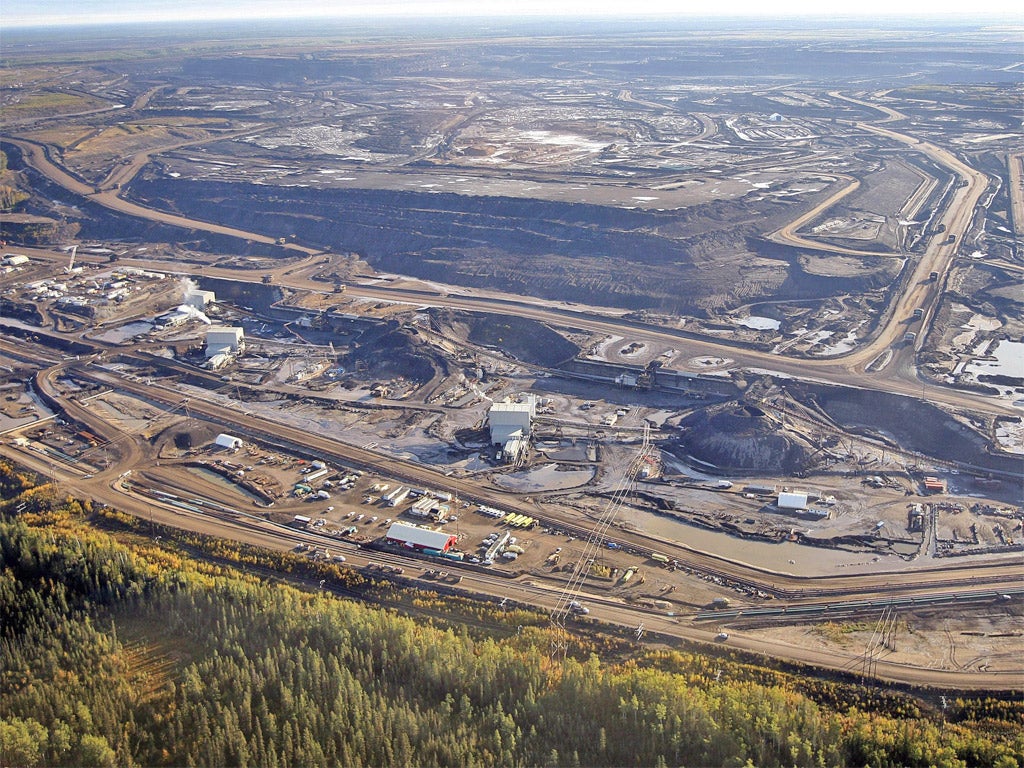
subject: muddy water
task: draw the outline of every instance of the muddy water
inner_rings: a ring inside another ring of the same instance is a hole
[[[719,555],[726,559],[747,564],[760,569],[799,576],[838,575],[892,571],[927,566],[934,567],[935,562],[925,558],[909,562],[892,555],[878,555],[868,552],[855,552],[806,546],[791,542],[772,543],[735,537],[728,534],[688,525],[671,518],[637,510],[625,510],[618,513],[617,522],[632,523],[635,529],[670,542],[678,542],[696,551]]]

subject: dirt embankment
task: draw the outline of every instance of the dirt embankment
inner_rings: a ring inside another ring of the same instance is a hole
[[[33,196],[19,205],[18,211],[32,216],[55,219],[60,223],[53,227],[30,229],[21,239],[7,240],[31,245],[46,244],[64,244],[73,238],[112,242],[172,242],[181,247],[201,252],[267,256],[272,257],[288,255],[288,252],[278,246],[260,243],[231,236],[185,229],[119,213],[73,193],[54,183],[31,168],[25,167],[18,147],[6,143],[2,145],[10,166],[21,171]],[[208,209],[205,214],[196,211],[196,219],[207,220],[213,219]]]
[[[790,475],[807,471],[810,467],[812,446],[791,433],[786,432],[760,409],[733,402],[698,411],[679,423],[684,433],[666,447],[684,459],[689,456],[695,458],[709,469],[713,467],[727,474],[745,473]]]
[[[989,450],[988,425],[967,423],[929,403],[908,397],[858,389],[793,382],[786,383],[787,396],[826,416],[842,430],[871,437],[902,451],[921,454],[926,465],[931,461],[973,466],[977,471],[1019,475],[1022,464],[1020,458],[1005,454],[994,454]],[[695,412],[679,422],[680,434],[666,443],[664,448],[688,462],[695,460],[703,470],[732,474],[748,473],[797,475],[812,470],[819,452],[798,430],[790,429],[758,408],[734,400]]]
[[[536,321],[513,316],[460,312],[448,310],[431,310],[432,328],[446,337],[467,341],[472,344],[499,349],[517,359],[530,364],[548,367],[555,367],[572,359],[579,353],[580,348],[555,331]]]
[[[370,327],[348,353],[339,359],[345,368],[361,370],[366,378],[388,379],[399,376],[419,384],[427,383],[438,374],[450,374],[447,361],[433,350],[413,333],[402,328],[400,322],[392,321]]]
[[[798,383],[787,384],[787,392],[801,400],[813,402],[834,421],[845,429],[866,430],[894,442],[903,450],[917,452],[937,460],[965,463],[986,470],[1013,473],[1020,473],[1022,460],[1009,456],[988,453],[989,440],[980,430],[954,418],[936,406],[918,399],[872,391]]]

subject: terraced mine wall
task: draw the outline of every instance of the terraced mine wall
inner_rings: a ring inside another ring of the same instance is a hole
[[[376,269],[468,287],[496,289],[524,295],[633,309],[654,309],[702,317],[711,309],[763,298],[820,298],[882,287],[892,279],[883,268],[866,286],[858,279],[800,276],[795,248],[783,253],[758,237],[766,226],[784,224],[814,200],[786,202],[717,201],[675,210],[651,210],[531,199],[374,189],[328,189],[276,188],[240,182],[212,182],[167,178],[146,173],[131,184],[131,198],[148,206],[202,219],[214,205],[220,223],[274,237],[299,232],[303,242],[357,254]],[[754,276],[749,265],[760,257]]]

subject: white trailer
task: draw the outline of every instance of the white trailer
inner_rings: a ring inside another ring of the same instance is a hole
[[[392,507],[398,506],[400,504],[405,501],[409,494],[409,489],[405,488],[401,488],[393,495],[389,494],[390,498],[388,498],[386,502],[387,506]]]

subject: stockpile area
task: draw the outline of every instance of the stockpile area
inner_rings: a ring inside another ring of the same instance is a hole
[[[727,473],[748,473],[790,475],[806,471],[811,465],[812,446],[791,431],[784,430],[781,424],[754,406],[728,403],[701,410],[681,420],[679,426],[683,434],[671,443],[668,449],[684,458],[690,458],[712,471]]]

